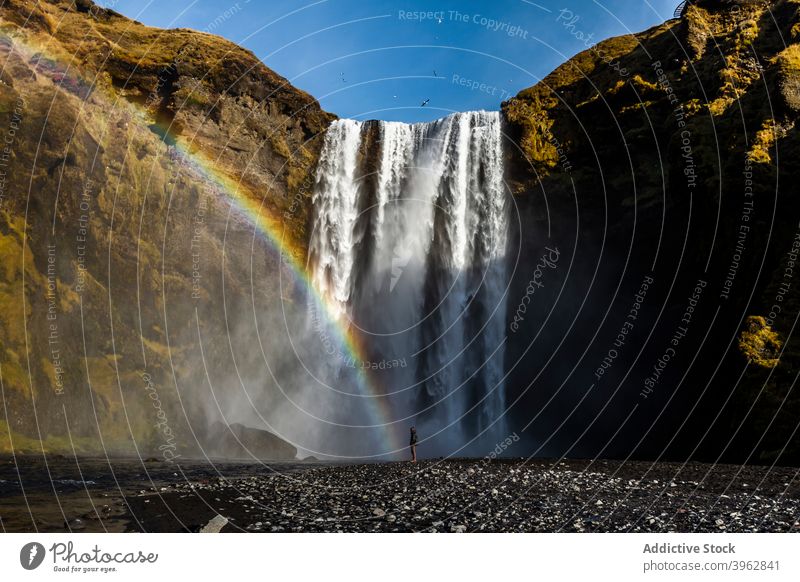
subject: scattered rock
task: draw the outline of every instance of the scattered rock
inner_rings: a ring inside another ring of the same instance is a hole
[[[200,533],[220,533],[223,527],[228,524],[229,520],[225,517],[221,515],[217,515],[209,521],[200,531]]]
[[[217,515],[202,531],[220,531],[226,524],[235,529],[238,520],[249,531],[298,532],[433,531],[453,533],[480,532],[656,532],[695,531],[700,532],[797,531],[797,517],[800,513],[800,489],[786,490],[791,470],[774,468],[766,478],[762,467],[745,468],[749,483],[760,482],[759,495],[753,495],[754,486],[747,490],[730,488],[730,468],[697,464],[677,465],[603,461],[584,462],[509,461],[486,463],[468,479],[463,479],[473,461],[422,461],[409,473],[407,462],[343,466],[307,466],[292,473],[291,480],[280,474],[245,473],[240,479],[212,477],[202,480],[175,483],[159,496],[167,503],[184,495],[218,500],[227,517]],[[162,504],[148,504],[148,511],[163,510]],[[188,513],[191,504],[179,504]]]
[[[85,530],[86,526],[85,522],[79,518],[75,518],[65,522],[65,529],[72,531],[76,531]]]

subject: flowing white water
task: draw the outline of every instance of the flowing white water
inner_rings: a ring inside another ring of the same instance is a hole
[[[404,360],[408,366],[388,368],[375,380],[388,393],[396,393],[393,405],[398,415],[415,414],[428,432],[443,430],[447,446],[461,445],[482,432],[484,445],[504,436],[504,333],[506,318],[506,288],[509,276],[506,255],[509,207],[503,181],[501,120],[497,112],[468,112],[424,124],[336,121],[327,133],[317,175],[310,257],[314,283],[344,323],[348,319],[369,346],[371,363]]]
[[[355,179],[361,124],[351,120],[341,120],[333,124],[326,135],[326,140],[319,164],[317,190],[321,194],[314,197],[318,236],[311,241],[311,252],[318,262],[314,281],[322,295],[327,297],[337,316],[344,311],[350,299],[355,255],[356,235],[353,226],[358,216],[359,187]]]

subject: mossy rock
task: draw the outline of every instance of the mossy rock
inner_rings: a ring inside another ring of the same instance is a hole
[[[738,343],[741,353],[751,362],[757,366],[764,368],[775,368],[779,362],[779,356],[782,343],[778,335],[767,323],[766,319],[761,316],[748,316],[745,325],[745,329],[741,332]]]

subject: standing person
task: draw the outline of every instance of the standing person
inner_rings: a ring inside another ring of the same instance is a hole
[[[410,439],[411,461],[415,463],[417,460],[416,453],[417,435],[415,427],[411,427],[410,432]]]

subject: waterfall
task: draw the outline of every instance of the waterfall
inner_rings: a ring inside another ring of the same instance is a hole
[[[361,122],[342,120],[334,122],[327,133],[317,172],[309,259],[313,282],[337,318],[368,347],[371,380],[392,398],[394,416],[422,426],[421,437],[436,434],[442,455],[470,442],[490,445],[505,437],[504,350],[509,269],[507,257],[509,203],[503,180],[501,119],[498,112],[458,113],[431,123]],[[479,446],[462,450],[476,452]],[[405,362],[401,367],[389,362]]]

